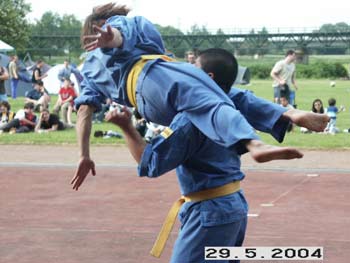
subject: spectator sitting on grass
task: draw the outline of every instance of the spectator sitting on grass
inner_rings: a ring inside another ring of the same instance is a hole
[[[24,105],[24,109],[18,111],[16,114],[15,118],[6,124],[1,130],[5,132],[16,133],[23,133],[33,131],[36,124],[36,115],[35,115],[33,110],[34,108],[34,104],[30,102],[29,102]]]
[[[10,111],[11,107],[9,103],[6,101],[1,101],[0,104],[0,130],[8,124],[14,118],[15,114],[15,113]]]
[[[59,120],[59,117],[55,114],[50,113],[48,109],[42,109],[40,116],[35,128],[35,132],[41,133],[44,132],[49,132],[63,130],[70,127]]]
[[[72,110],[73,112],[74,99],[76,96],[75,90],[72,86],[70,79],[65,79],[62,87],[60,88],[59,93],[58,99],[54,108],[53,112],[58,116],[59,116],[59,112],[62,107],[62,118],[64,123],[70,125],[68,126],[73,126],[72,119],[71,121]]]
[[[51,99],[49,95],[47,90],[46,90],[42,81],[40,80],[39,80],[34,84],[34,88],[25,95],[26,98],[25,99],[26,102],[31,102],[33,103],[35,107],[34,110],[38,112],[39,112],[43,109],[44,109],[48,108],[50,100]]]
[[[322,114],[324,113],[323,102],[319,99],[318,98],[313,101],[311,110],[313,113],[317,113]],[[303,133],[311,133],[311,131],[304,127],[301,127],[300,130]]]

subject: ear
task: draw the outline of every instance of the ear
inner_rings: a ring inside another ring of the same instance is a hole
[[[211,77],[210,78],[214,79],[214,73],[210,72],[207,74]]]

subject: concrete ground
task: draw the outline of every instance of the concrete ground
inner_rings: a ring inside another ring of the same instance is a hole
[[[169,262],[172,246],[176,238],[179,224],[175,226],[161,259],[151,258],[149,252],[170,206],[180,196],[174,171],[157,179],[138,178],[135,171],[136,166],[126,148],[122,146],[92,147],[92,154],[97,166],[97,177],[89,177],[78,192],[72,190],[69,182],[74,173],[78,158],[76,146],[16,146],[0,145],[0,263],[96,263]],[[348,263],[350,256],[350,203],[350,180],[349,151],[303,151],[305,155],[303,159],[288,161],[278,161],[262,164],[253,163],[248,154],[242,158],[242,169],[247,175],[242,185],[250,205],[248,229],[244,246],[322,246],[324,250],[324,263]],[[321,262],[319,261],[293,261],[297,262]]]

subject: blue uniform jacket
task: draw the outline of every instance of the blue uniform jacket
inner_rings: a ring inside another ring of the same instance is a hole
[[[81,95],[74,101],[77,108],[83,104],[93,105],[99,111],[106,98],[112,98],[113,101],[124,105],[131,106],[127,97],[125,88],[127,76],[133,64],[140,59],[141,55],[148,54],[164,54],[165,49],[160,35],[151,22],[144,18],[139,16],[131,18],[123,16],[115,16],[108,19],[106,23],[117,29],[121,32],[123,39],[123,43],[120,48],[108,49],[97,49],[89,53],[86,59],[82,70],[83,80],[81,84]]]

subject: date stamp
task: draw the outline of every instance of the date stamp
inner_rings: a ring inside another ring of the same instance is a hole
[[[267,260],[314,260],[323,261],[323,247],[205,247],[205,260]]]

